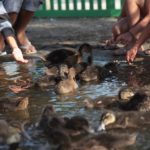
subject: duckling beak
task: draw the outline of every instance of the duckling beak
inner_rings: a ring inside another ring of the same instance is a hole
[[[103,123],[101,123],[98,128],[97,131],[98,132],[105,131],[106,129],[105,124]]]

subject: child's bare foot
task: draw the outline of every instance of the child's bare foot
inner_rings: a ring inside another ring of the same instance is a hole
[[[24,32],[19,33],[17,35],[17,39],[19,43],[20,47],[20,48],[22,51],[23,52],[27,54],[37,53],[36,52],[38,51],[36,49],[31,43],[26,35],[26,33]]]
[[[22,63],[28,63],[28,60],[23,58],[23,55],[20,49],[19,48],[15,48],[15,50],[14,48],[12,54],[15,60]]]

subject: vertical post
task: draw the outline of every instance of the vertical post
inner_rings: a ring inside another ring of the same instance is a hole
[[[74,7],[74,10],[77,10],[77,4],[78,0],[73,0],[74,5],[73,3]]]
[[[90,10],[93,10],[93,6],[94,2],[93,0],[89,0],[90,4]]]
[[[106,0],[107,5],[107,9],[109,9],[110,10],[115,8],[115,4],[114,0]]]
[[[50,0],[51,10],[54,10],[54,0]]]
[[[82,2],[82,10],[85,10],[85,0],[80,1]]]
[[[101,10],[102,8],[102,1],[100,0],[98,0],[98,10]]]
[[[58,0],[58,10],[61,10],[61,4],[62,6],[61,0]]]
[[[66,0],[66,10],[69,10],[69,0]]]

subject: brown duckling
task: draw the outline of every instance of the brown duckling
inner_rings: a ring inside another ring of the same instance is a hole
[[[74,136],[79,135],[83,133],[90,133],[94,132],[91,128],[88,121],[83,117],[81,116],[75,116],[71,118],[63,117],[58,115],[55,110],[53,106],[51,105],[47,105],[49,106],[46,106],[42,114],[41,118],[39,122],[39,126],[38,127],[42,128],[45,132],[46,134],[52,132],[55,128],[55,130],[59,129],[65,132],[70,136]]]
[[[4,120],[0,120],[0,144],[5,144],[9,145],[9,149],[12,150],[17,150],[18,147],[21,140],[21,130],[18,128],[14,127],[10,125]]]
[[[40,118],[40,120],[38,124],[38,127],[43,128],[41,129],[47,132],[48,128],[57,128],[61,127],[65,125],[65,119],[63,117],[59,116],[58,115],[56,111],[55,110],[54,106],[52,105],[47,105],[44,109]]]
[[[70,67],[74,66],[74,65],[83,61],[84,61],[84,57],[87,56],[84,54],[87,54],[88,55],[85,61],[89,61],[89,59],[92,63],[92,49],[91,45],[90,45],[86,43],[82,44],[79,48],[77,52],[76,50],[69,48],[64,48],[55,50],[49,54],[45,57],[46,59],[49,63],[49,65],[48,66],[60,64],[66,64]]]
[[[98,109],[105,108],[103,109],[108,109],[112,108],[110,109],[118,107],[118,102],[117,102],[115,97],[99,97],[95,99],[94,100],[86,98],[83,102],[85,107],[85,108],[92,109]]]
[[[117,149],[122,148],[133,145],[136,141],[137,133],[128,134],[123,132],[124,133],[119,133],[113,132],[111,133],[103,133],[95,135],[91,135],[84,138],[76,142],[72,142],[66,138],[68,136],[65,134],[63,134],[65,141],[65,143],[63,139],[63,143],[61,143],[57,149],[58,150],[104,150]]]
[[[123,129],[126,128],[135,128],[142,129],[148,125],[148,126],[150,125],[149,114],[147,113],[128,112],[106,112],[102,114],[100,118],[100,124],[97,130],[98,131],[100,131],[108,129],[123,128]]]
[[[14,102],[10,101],[9,99],[5,99],[0,101],[0,109],[4,111],[13,111],[24,110],[28,108],[29,100],[29,98],[27,97],[23,98],[22,98]]]
[[[59,64],[61,65],[50,67],[52,68],[46,68],[46,72],[45,70],[46,75],[45,75],[37,81],[34,83],[34,87],[46,88],[50,86],[53,86],[60,82],[62,80],[67,78],[69,71],[69,69],[67,65],[65,64]]]
[[[98,66],[90,65],[91,66],[87,66],[85,70],[83,71],[82,72],[79,76],[80,80],[85,82],[96,81],[100,81],[104,79],[103,72],[103,71],[102,67]]]
[[[76,91],[76,90],[78,87],[78,85],[75,79],[75,73],[76,75],[75,70],[74,68],[70,68],[69,70],[68,79],[63,80],[59,82],[56,86],[56,93],[60,94],[64,94]]]
[[[85,69],[81,72],[79,76],[80,76],[80,80],[85,82],[94,81],[101,81],[105,78],[115,73],[117,73],[117,68],[116,63],[115,63],[111,62],[113,63],[108,63],[103,66],[103,67],[95,65],[87,65]]]
[[[119,101],[120,107],[120,108],[124,110],[135,111],[135,110],[137,111],[141,111],[145,112],[150,111],[150,96],[148,96],[145,92],[139,91],[141,92],[137,92],[127,101],[128,100],[124,101]]]

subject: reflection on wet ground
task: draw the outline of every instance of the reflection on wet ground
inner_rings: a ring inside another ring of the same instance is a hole
[[[107,78],[100,83],[93,83],[79,84],[79,88],[77,92],[73,94],[60,96],[55,93],[54,88],[40,89],[29,89],[23,92],[15,94],[8,87],[13,84],[16,79],[26,79],[30,78],[34,81],[43,76],[44,72],[44,66],[42,62],[38,59],[31,59],[29,64],[25,65],[19,65],[14,62],[2,62],[0,66],[0,95],[1,99],[7,97],[10,99],[21,96],[24,97],[26,96],[29,97],[29,109],[24,111],[14,112],[10,112],[8,111],[4,112],[0,112],[0,118],[4,118],[9,121],[16,120],[23,121],[28,120],[33,125],[39,118],[41,114],[43,107],[48,104],[53,104],[55,107],[57,112],[61,114],[66,116],[81,115],[85,116],[94,125],[99,121],[99,117],[103,110],[87,110],[83,107],[82,102],[85,98],[90,98],[94,99],[98,97],[107,97],[112,96],[116,97],[120,88],[121,88],[127,85],[133,87],[138,88],[147,87],[147,91],[150,83],[149,72],[149,68],[150,64],[148,60],[144,61],[137,61],[134,65],[130,66],[123,62],[121,57],[114,58],[109,51],[102,51],[94,50],[94,63],[99,65],[103,65],[112,60],[117,59],[119,63],[118,66],[118,74],[112,76]],[[144,150],[149,149],[150,145],[149,144],[150,133],[147,128],[144,132],[137,131],[139,133],[136,144],[128,148],[134,150],[140,149]],[[36,140],[25,143],[22,150],[31,149],[36,150],[38,144],[46,143],[44,139],[39,137],[34,139]],[[33,135],[32,130],[29,129],[29,133]]]

